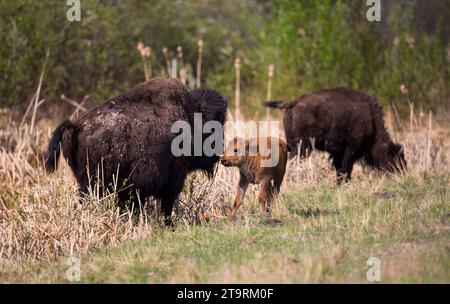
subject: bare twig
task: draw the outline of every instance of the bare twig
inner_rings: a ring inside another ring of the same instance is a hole
[[[63,94],[60,97],[60,99],[66,102],[67,102],[76,108],[76,110],[80,110],[84,112],[88,111],[89,110],[82,105],[84,105],[86,101],[90,99],[90,95],[86,95],[80,103],[74,100],[67,97]]]
[[[37,89],[30,101],[30,104],[29,104],[20,124],[20,126],[23,126],[30,111],[33,107],[33,111],[31,120],[30,129],[29,128],[30,133],[33,132],[35,121],[37,109],[44,101],[44,99],[39,99],[42,85],[46,67],[48,60],[50,52],[50,51],[51,50],[47,49],[45,60],[43,66],[39,80]]]
[[[171,77],[172,78],[177,78],[177,60],[178,59],[174,58],[172,60],[171,68],[172,66]]]
[[[35,98],[36,96],[36,92],[35,92],[30,100],[29,104],[24,115],[23,116],[19,126],[22,127],[26,120],[26,118],[28,115],[34,103]]]
[[[392,104],[392,108],[396,119],[395,120],[398,130],[401,130],[401,122],[399,114],[395,105],[396,104]]]
[[[79,111],[86,112],[89,110],[85,107],[84,106],[87,101],[91,99],[90,95],[86,95],[81,102],[78,102],[69,98],[68,98],[63,94],[61,94],[60,99],[66,102],[75,107],[75,109],[72,113],[70,117],[71,120],[79,115]]]

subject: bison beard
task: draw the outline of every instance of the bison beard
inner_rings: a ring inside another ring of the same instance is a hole
[[[326,89],[302,96],[292,103],[285,103],[278,101],[269,101],[264,104],[268,107],[285,110],[284,119],[284,126],[287,143],[295,149],[291,156],[308,157],[313,149],[329,152],[333,161],[333,165],[336,169],[338,182],[350,180],[353,166],[356,161],[361,160],[371,167],[379,170],[391,172],[402,171],[407,168],[402,146],[393,142],[384,126],[384,121],[381,107],[375,98],[359,91],[345,88],[337,88],[335,89]]]
[[[171,223],[171,215],[174,202],[181,191],[188,172],[200,169],[211,177],[219,160],[218,156],[209,157],[205,156],[193,157],[186,156],[176,157],[171,154],[171,142],[178,134],[171,133],[172,123],[181,120],[187,121],[192,126],[195,112],[202,113],[203,124],[212,119],[224,124],[227,110],[227,102],[223,96],[213,90],[199,89],[189,92],[179,80],[169,80],[157,78],[138,86],[126,93],[113,98],[101,105],[85,113],[74,122],[65,121],[55,130],[51,139],[45,164],[46,171],[50,173],[56,171],[61,146],[63,154],[72,170],[79,184],[79,190],[81,194],[87,193],[90,186],[98,186],[102,190],[107,187],[112,188],[115,182],[118,192],[119,206],[124,207],[128,200],[136,200],[137,196],[143,201],[151,195],[160,200],[167,224]]]

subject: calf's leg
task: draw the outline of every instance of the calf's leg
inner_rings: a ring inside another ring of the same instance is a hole
[[[240,206],[241,204],[249,184],[248,180],[246,178],[243,174],[240,174],[240,179],[237,191],[234,202],[233,207],[230,211],[229,214],[230,217],[234,217],[237,210]]]
[[[266,216],[269,212],[269,205],[271,202],[273,198],[274,192],[274,187],[273,187],[271,182],[271,178],[265,178],[261,183],[258,199],[262,213],[263,212]]]
[[[278,172],[276,176],[275,175],[274,180],[273,189],[274,195],[278,195],[280,191],[281,186],[284,178],[285,171],[280,171],[282,172]]]

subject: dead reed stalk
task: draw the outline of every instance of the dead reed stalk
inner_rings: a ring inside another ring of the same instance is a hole
[[[167,77],[169,78],[171,75],[171,70],[172,70],[169,56],[168,52],[168,48],[166,47],[165,46],[162,50],[163,54],[166,64]]]
[[[238,57],[235,61],[234,65],[236,73],[235,95],[235,121],[239,121],[240,119],[240,75],[241,63],[239,58]]]
[[[198,54],[196,76],[196,87],[199,88],[201,87],[201,73],[202,65],[203,49],[204,43],[203,45],[203,40],[199,40],[198,43]]]
[[[265,100],[270,101],[272,98],[272,84],[274,72],[275,65],[274,64],[270,64],[268,68],[268,75],[267,94],[267,99]],[[267,121],[270,121],[270,111],[269,107],[266,107],[266,117]]]
[[[179,71],[180,79],[184,85],[186,85],[187,79],[187,74],[186,69],[184,64],[183,51],[181,46],[179,46],[177,47],[178,59],[180,63],[180,69]]]
[[[149,46],[145,46],[142,42],[138,42],[137,48],[140,53],[141,58],[143,63],[144,69],[145,80],[148,81],[152,78],[152,73],[151,54],[151,49]]]

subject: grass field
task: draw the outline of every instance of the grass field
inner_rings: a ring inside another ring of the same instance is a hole
[[[334,173],[326,154],[315,152],[307,160],[290,160],[281,193],[274,206],[271,218],[263,218],[256,201],[257,187],[250,187],[235,221],[225,217],[227,208],[231,205],[236,185],[236,170],[220,166],[214,180],[209,181],[199,173],[190,176],[180,197],[174,215],[177,223],[172,230],[163,226],[156,201],[148,200],[141,213],[131,210],[122,214],[116,207],[113,194],[101,198],[94,192],[79,205],[76,184],[66,163],[61,160],[61,168],[51,177],[42,171],[42,159],[54,122],[41,120],[32,131],[29,124],[18,125],[9,119],[1,121],[0,154],[0,283],[21,282],[68,282],[68,257],[80,258],[81,283],[120,282],[153,283],[279,283],[354,282],[367,283],[368,259],[375,257],[381,262],[381,283],[450,283],[450,131],[446,124],[424,119],[411,119],[411,125],[393,133],[396,140],[404,143],[409,171],[403,176],[384,176],[357,166],[351,184],[336,186]]]
[[[350,185],[338,187],[331,183],[315,186],[305,186],[283,195],[276,204],[272,220],[260,218],[256,202],[246,201],[240,217],[232,222],[226,219],[217,219],[206,225],[177,225],[174,232],[156,223],[151,236],[139,241],[126,241],[114,247],[97,250],[76,256],[81,258],[81,283],[120,282],[161,283],[215,283],[242,282],[275,283],[333,282],[366,282],[367,258],[376,257],[381,261],[381,282],[397,282],[416,283],[433,282],[450,283],[450,212],[449,208],[450,190],[450,173],[389,179],[374,177],[368,180],[357,180]],[[0,281],[5,282],[66,282],[66,258],[62,257],[52,262],[35,261],[17,264],[3,261],[0,271]]]

